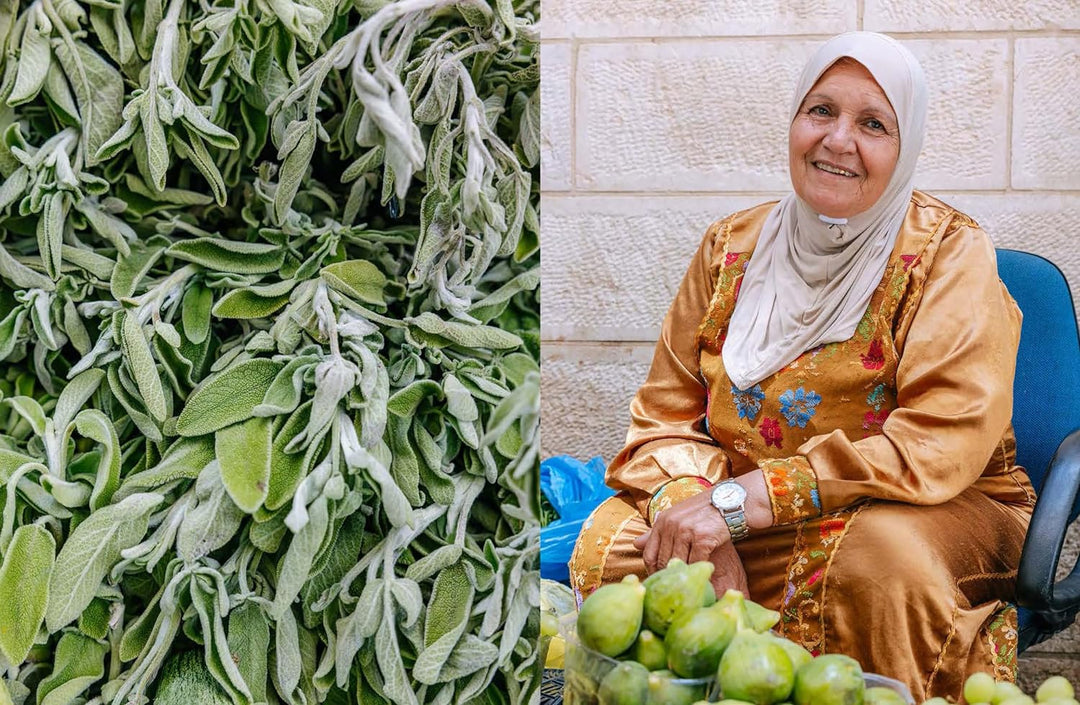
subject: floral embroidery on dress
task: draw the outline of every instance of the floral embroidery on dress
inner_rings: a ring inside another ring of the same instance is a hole
[[[765,395],[759,384],[747,390],[740,390],[735,385],[731,385],[731,392],[733,396],[733,400],[740,419],[745,418],[752,422],[761,409],[761,402],[765,399]]]
[[[795,390],[787,389],[779,398],[781,405],[781,413],[785,418],[789,426],[794,427],[805,428],[810,419],[816,414],[816,407],[822,400],[822,396],[811,389],[808,393],[802,386]]]
[[[765,442],[766,447],[771,446],[778,448],[782,448],[783,437],[781,428],[778,419],[767,417],[762,419],[759,432]]]
[[[879,384],[874,389],[867,397],[866,401],[869,406],[873,407],[875,411],[879,411],[885,400],[885,384]]]
[[[808,461],[804,456],[794,456],[790,458],[766,460],[759,463],[766,483],[774,518],[774,525],[782,525],[794,523],[818,516],[821,512],[821,504],[817,484],[817,478]]]
[[[712,486],[707,478],[698,476],[684,476],[667,482],[653,495],[648,507],[648,521],[650,525],[661,512],[683,500],[696,495]]]
[[[737,262],[740,257],[743,253],[735,252],[728,252],[725,256],[724,266],[729,267]]]
[[[869,370],[879,370],[883,368],[885,360],[882,345],[880,340],[874,340],[870,345],[868,352],[860,356],[863,367]]]
[[[864,430],[881,432],[883,425],[889,414],[889,409],[885,409],[880,411],[870,411],[865,414],[862,426]]]
[[[833,557],[856,515],[862,510],[864,505],[851,510],[844,510],[822,518],[815,531],[814,522],[807,522],[801,525],[797,533],[793,554],[788,566],[785,591],[780,603],[781,621],[777,626],[781,634],[805,647],[816,657],[825,650],[825,633],[823,607],[824,586]]]
[[[910,254],[903,254],[899,256],[903,262],[904,271],[908,271],[920,262],[922,256]]]
[[[1007,603],[996,612],[989,625],[984,628],[993,664],[995,679],[1001,681],[1015,682],[1017,673],[1018,613],[1015,605]]]

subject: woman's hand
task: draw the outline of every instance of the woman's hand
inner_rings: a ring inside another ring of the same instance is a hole
[[[646,569],[650,574],[665,567],[671,558],[679,558],[688,564],[704,560],[712,561],[716,567],[711,580],[719,595],[730,586],[746,592],[746,577],[739,557],[732,543],[727,523],[711,502],[711,491],[707,490],[682,501],[661,512],[656,518],[651,529],[634,540],[634,546],[642,550]],[[759,469],[736,479],[747,491],[745,510],[748,526],[753,530],[771,526],[773,518],[763,475]]]
[[[643,550],[643,556],[646,568],[650,574],[664,568],[672,558],[678,558],[688,564],[709,559],[722,545],[731,543],[729,530],[721,514],[710,502],[711,491],[707,490],[681,501],[660,513],[656,518],[651,530],[634,540],[635,547]]]

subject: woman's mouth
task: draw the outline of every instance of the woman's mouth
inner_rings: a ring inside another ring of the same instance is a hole
[[[842,168],[825,162],[816,161],[812,164],[817,168],[828,173],[848,177],[854,177],[858,174]]]

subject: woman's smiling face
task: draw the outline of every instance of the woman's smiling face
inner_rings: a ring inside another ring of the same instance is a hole
[[[868,210],[882,195],[894,171],[899,154],[900,138],[896,115],[883,91],[866,68],[852,59],[843,58],[828,68],[808,93],[790,127],[789,138],[789,167],[795,192],[817,213],[834,218],[848,218]]]

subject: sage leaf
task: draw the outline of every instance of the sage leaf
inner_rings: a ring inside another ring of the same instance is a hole
[[[214,551],[224,545],[233,537],[245,514],[231,501],[222,481],[218,461],[212,461],[200,473],[195,489],[198,502],[194,509],[189,510],[184,518],[177,535],[176,543],[178,555],[188,561],[193,561]]]
[[[84,635],[77,632],[66,632],[60,639],[57,645],[52,673],[41,681],[37,690],[38,702],[42,705],[65,705],[87,690],[95,682],[102,678],[105,672],[105,656],[107,647]]]
[[[197,478],[205,467],[216,457],[213,439],[206,437],[180,438],[172,444],[156,465],[144,471],[127,476],[113,497],[114,501],[122,500],[143,490],[152,490],[177,480]]]
[[[309,521],[294,537],[281,561],[278,573],[278,581],[271,616],[277,618],[291,607],[292,602],[299,594],[309,575],[318,548],[321,544],[327,531],[328,518],[327,499],[325,495],[320,495],[309,508]]]
[[[196,283],[185,292],[182,304],[182,322],[185,335],[192,343],[199,344],[205,340],[209,332],[211,311],[213,302],[213,293],[207,288]]]
[[[391,396],[387,404],[388,411],[398,416],[405,417],[411,417],[425,398],[432,397],[437,401],[443,397],[443,389],[438,383],[431,380],[419,380],[398,391]]]
[[[213,678],[197,652],[189,651],[173,655],[163,666],[156,695],[154,702],[158,705],[192,705],[196,703],[208,705],[231,705],[232,701]]]
[[[204,381],[192,392],[177,421],[177,431],[180,435],[189,437],[212,433],[226,426],[251,418],[255,407],[261,403],[274,378],[284,365],[268,359],[256,358],[239,363]]]
[[[283,248],[269,243],[252,243],[228,240],[219,238],[205,237],[191,240],[182,240],[167,248],[166,255],[197,264],[216,271],[244,274],[264,274],[276,271],[280,268],[284,260],[285,252]]]
[[[53,633],[76,618],[92,600],[102,580],[120,556],[120,551],[136,544],[145,534],[150,512],[163,501],[162,495],[151,493],[133,494],[116,504],[110,505],[92,514],[76,527],[61,548],[49,582],[49,597],[46,610],[46,627]]]
[[[20,46],[18,69],[14,86],[7,100],[8,105],[16,106],[31,100],[36,97],[44,83],[49,66],[51,55],[49,36],[50,32],[50,24],[42,8],[35,6],[35,11],[30,13],[24,28]]]
[[[164,390],[149,343],[135,315],[129,313],[124,315],[121,331],[121,346],[130,371],[138,387],[140,394],[150,415],[159,422],[164,420],[168,415],[168,406]]]
[[[367,260],[352,260],[333,264],[323,268],[320,273],[321,278],[332,288],[363,303],[385,306],[384,290],[388,281],[385,275],[377,266]]]
[[[298,628],[292,609],[287,609],[277,616],[275,634],[275,645],[276,667],[274,672],[276,685],[280,696],[287,701],[291,701],[293,692],[299,683],[301,675],[301,657],[299,641]]]
[[[458,345],[466,348],[512,349],[522,346],[522,340],[512,333],[489,326],[471,325],[442,319],[430,312],[425,312],[408,321],[417,329],[434,337],[429,339],[438,346],[440,338],[444,344]]]
[[[164,252],[164,247],[154,245],[148,246],[141,242],[136,242],[129,246],[129,254],[119,256],[110,280],[110,290],[113,296],[118,299],[129,297],[134,294],[142,280],[157,262]]]
[[[268,493],[271,471],[272,424],[268,418],[253,418],[218,430],[215,435],[215,453],[220,466],[222,481],[229,496],[239,509],[250,514],[261,506]]]
[[[44,619],[48,593],[49,578],[53,569],[55,553],[55,542],[52,535],[40,525],[26,525],[16,529],[0,565],[0,626],[0,652],[10,664],[20,664],[25,660],[34,642]]]
[[[282,414],[291,414],[301,402],[304,383],[304,375],[309,369],[313,369],[319,359],[314,355],[296,357],[288,362],[278,373],[265,394],[261,404],[255,407],[254,412],[256,416],[272,416]]]
[[[53,412],[53,420],[58,429],[66,428],[99,387],[105,376],[105,371],[98,369],[89,369],[77,375],[71,379],[61,392]]]
[[[82,125],[80,137],[89,167],[97,164],[96,155],[101,146],[121,125],[124,89],[122,76],[116,69],[83,42],[76,41],[71,44],[64,42],[59,43],[56,50],[60,63],[64,68],[76,96]]]
[[[80,632],[87,636],[99,641],[105,640],[108,635],[110,618],[110,603],[101,597],[95,597],[79,617],[77,624]]]
[[[246,602],[231,610],[228,619],[228,631],[227,642],[231,656],[250,691],[255,703],[266,702],[266,688],[268,672],[268,654],[270,646],[270,632],[269,621],[260,606],[252,602]]]
[[[121,465],[121,457],[119,440],[112,423],[100,410],[88,409],[80,412],[75,418],[74,422],[77,430],[82,436],[89,438],[102,445],[102,449],[93,490],[88,501],[92,512],[100,509],[108,504],[119,485]]]
[[[217,301],[212,310],[213,315],[218,318],[229,319],[258,319],[268,317],[280,309],[289,301],[291,289],[295,282],[288,280],[280,283],[282,286],[273,285],[260,290],[253,288],[236,289],[228,293]],[[282,291],[274,295],[273,291]]]

